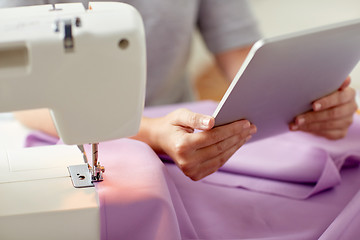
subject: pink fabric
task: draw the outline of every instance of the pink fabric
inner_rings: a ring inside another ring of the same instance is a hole
[[[324,234],[331,225],[332,231],[324,236],[322,240],[344,239],[335,237],[348,234],[346,229],[351,228],[352,232],[349,239],[357,239],[360,234],[358,222],[352,222],[355,214],[359,220],[359,213],[349,211],[342,216],[342,211],[346,209],[349,202],[360,189],[360,168],[348,168],[341,171],[342,183],[334,188],[315,195],[305,200],[300,200],[257,192],[239,188],[233,188],[199,182],[193,182],[185,177],[174,164],[166,164],[169,174],[174,182],[195,229],[198,235],[198,239],[241,239],[264,240],[315,240]],[[355,209],[359,209],[360,204],[357,200]]]
[[[54,145],[58,143],[59,139],[59,138],[52,136],[49,135],[40,131],[34,131],[26,137],[24,145],[24,147],[36,147],[41,146]]]
[[[341,212],[338,216],[321,236],[318,240],[335,240],[339,239],[346,240],[351,240],[358,239],[360,232],[359,228],[360,224],[360,190]]]
[[[360,118],[355,115],[355,123],[351,126],[348,136],[343,140],[333,141],[302,132],[290,132],[262,140],[246,144],[230,158],[228,162],[216,173],[206,177],[203,181],[207,183],[216,184],[229,187],[241,187],[250,190],[289,197],[299,199],[305,199],[317,193],[340,184],[341,180],[339,171],[344,164],[357,164],[360,160]],[[217,103],[208,101],[189,104],[183,104],[150,108],[146,110],[145,115],[151,117],[162,116],[180,107],[186,107],[193,111],[211,115],[215,110]]]
[[[171,239],[197,238],[195,230],[180,199],[175,186],[168,174],[164,165],[150,147],[143,143],[138,141],[126,139],[116,141],[106,142],[100,144],[99,158],[106,169],[104,181],[96,184],[100,202],[101,222],[101,239],[162,239],[166,240]],[[91,150],[88,144],[85,149],[90,157]]]
[[[303,133],[289,133],[265,140],[248,144],[239,150],[221,170],[201,181],[194,182],[187,178],[174,164],[161,162],[159,158],[147,145],[133,140],[123,139],[99,144],[99,159],[106,166],[105,180],[96,186],[99,193],[101,212],[101,239],[267,239],[302,239],[320,239],[324,240],[347,239],[357,239],[360,234],[358,227],[360,223],[360,168],[356,167],[359,160],[360,138],[360,118],[357,116],[348,136],[341,141],[330,141]],[[150,117],[164,115],[176,108],[184,106],[194,111],[211,114],[216,104],[212,102],[195,103],[152,108],[146,109],[145,114]]]

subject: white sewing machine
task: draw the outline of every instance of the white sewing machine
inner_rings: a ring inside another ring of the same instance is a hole
[[[90,143],[97,147],[96,143],[104,141],[134,135],[138,130],[144,104],[145,86],[145,38],[142,20],[138,12],[131,6],[121,3],[100,2],[89,4],[89,10],[85,9],[82,4],[62,4],[0,9],[0,113],[28,109],[49,108],[59,135],[64,143],[80,145]],[[0,239],[100,239],[100,229],[99,204],[95,188],[80,188],[92,185],[88,164],[84,163],[83,155],[76,146],[57,145],[48,147],[40,147],[17,150],[0,150]]]

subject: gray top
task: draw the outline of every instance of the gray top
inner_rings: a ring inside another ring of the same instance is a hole
[[[256,22],[251,13],[248,4],[246,0],[153,0],[127,0],[122,2],[129,3],[139,10],[144,20],[146,34],[147,52],[147,81],[146,106],[153,105],[167,104],[184,101],[188,101],[192,99],[192,93],[186,78],[185,69],[189,56],[193,31],[198,27],[209,49],[214,53],[218,53],[243,46],[253,43],[261,37],[257,29]],[[76,2],[72,0],[0,0],[0,7],[53,3],[60,2]]]

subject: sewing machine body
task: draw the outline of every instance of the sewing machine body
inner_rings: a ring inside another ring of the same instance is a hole
[[[0,9],[0,111],[5,112],[29,109],[44,108],[50,108],[59,135],[66,144],[76,144],[93,143],[135,135],[138,130],[144,105],[146,64],[145,39],[141,17],[137,11],[129,5],[118,3],[100,3],[90,3],[91,10],[86,11],[81,3],[66,4],[48,5],[4,9]]]
[[[67,144],[82,144],[99,142],[134,135],[138,130],[144,105],[145,91],[145,37],[141,18],[138,12],[131,6],[119,3],[99,2],[90,4],[92,11],[86,11],[82,4],[62,4],[0,9],[0,112],[40,108],[49,108],[61,139]],[[56,146],[11,150],[0,150],[0,239],[100,239],[100,229],[99,202],[95,188],[74,188],[68,168],[73,165],[85,165],[82,154],[76,146]]]

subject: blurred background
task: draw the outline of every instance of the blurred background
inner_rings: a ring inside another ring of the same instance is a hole
[[[303,30],[343,21],[354,19],[360,19],[360,1],[358,0],[261,0],[250,0],[251,7],[258,20],[259,27],[264,37],[269,37]],[[228,83],[224,80],[222,75],[214,65],[212,56],[205,48],[201,38],[198,33],[195,33],[193,48],[189,69],[190,76],[197,91],[198,99],[209,99],[220,100],[227,87]],[[360,63],[351,74],[352,80],[352,86],[360,91]]]

